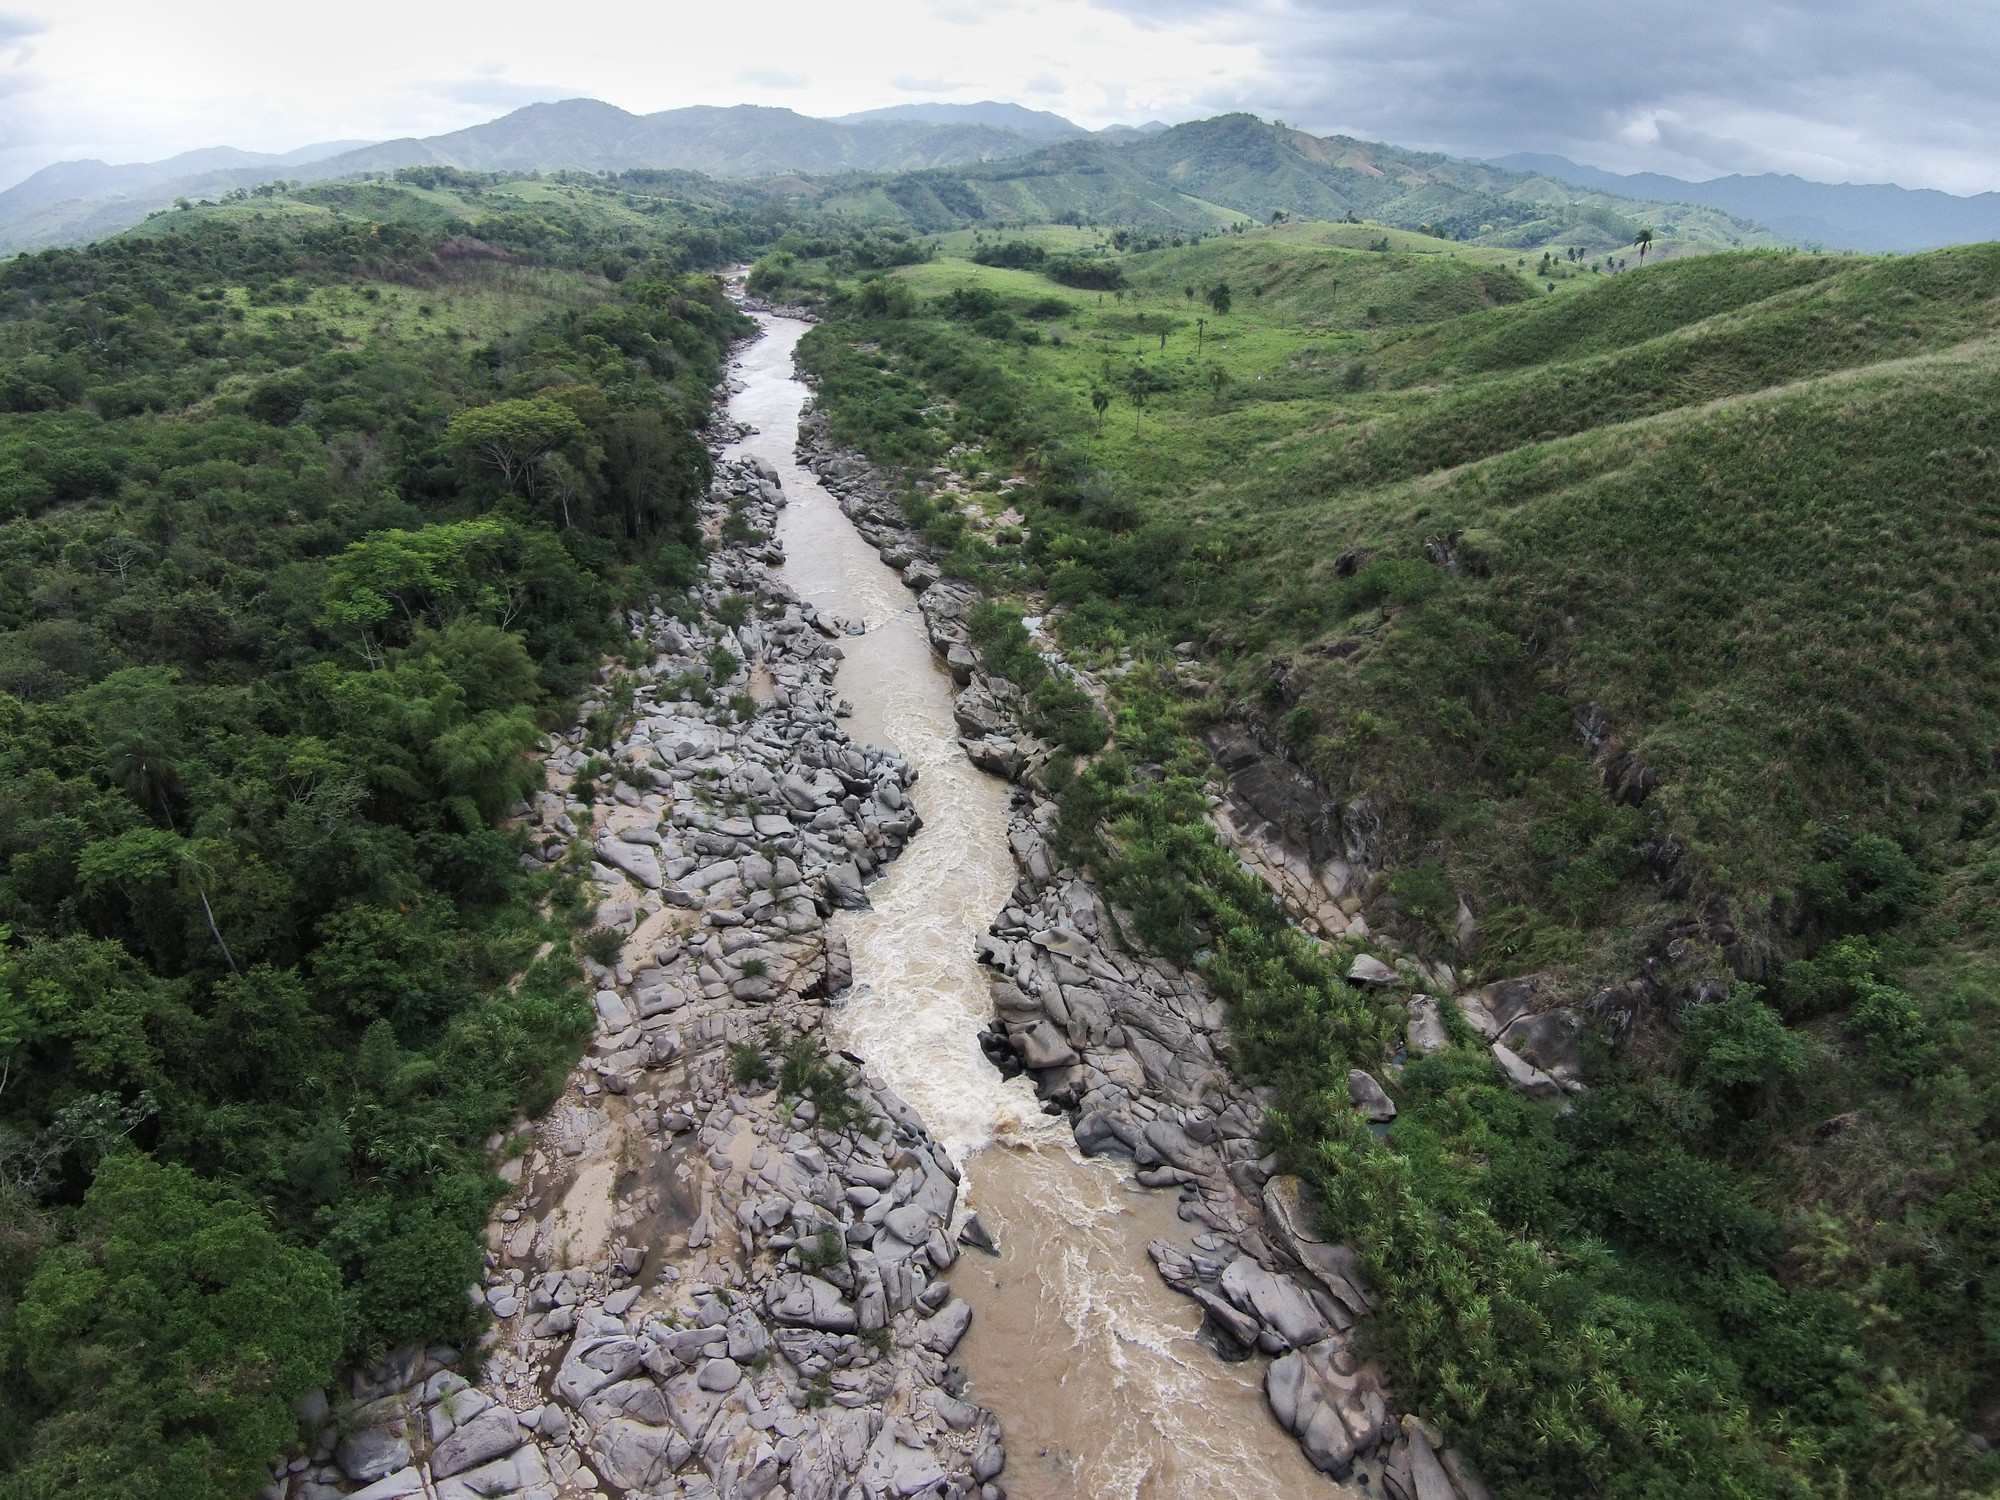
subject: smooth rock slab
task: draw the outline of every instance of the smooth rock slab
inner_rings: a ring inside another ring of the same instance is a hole
[[[522,1445],[527,1435],[510,1409],[496,1406],[460,1426],[433,1450],[430,1461],[432,1474],[437,1477],[449,1476],[511,1453]]]

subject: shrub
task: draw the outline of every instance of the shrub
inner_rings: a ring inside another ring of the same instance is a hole
[[[1043,266],[1044,274],[1061,284],[1082,290],[1109,291],[1122,289],[1126,285],[1121,266],[1111,262],[1065,255],[1050,257]]]
[[[1716,1098],[1741,1102],[1747,1096],[1799,1075],[1807,1064],[1810,1049],[1806,1038],[1788,1029],[1778,1014],[1762,1002],[1756,987],[1738,983],[1726,1000],[1691,1007],[1681,1015],[1681,1052],[1693,1082]]]
[[[729,1051],[732,1078],[739,1087],[749,1087],[768,1082],[772,1076],[770,1063],[763,1050],[753,1042],[730,1044]]]
[[[579,953],[606,967],[615,966],[622,954],[625,937],[614,929],[600,925],[592,927],[574,937],[574,946]]]
[[[1895,923],[1928,902],[1933,882],[1902,847],[1888,838],[1867,834],[1849,837],[1833,830],[1822,830],[1814,840],[1815,862],[1807,867],[1799,879],[1800,892],[1813,912],[1833,930],[1846,933],[1878,931]]]
[[[1013,240],[1005,243],[984,245],[974,251],[971,258],[977,264],[1014,269],[1031,269],[1042,265],[1049,259],[1046,250],[1040,246],[1023,240]]]

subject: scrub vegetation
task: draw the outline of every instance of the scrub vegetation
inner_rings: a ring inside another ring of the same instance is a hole
[[[1042,618],[1077,663],[1106,671],[1113,738],[1065,765],[1060,838],[1157,950],[1199,966],[1232,1007],[1237,1066],[1278,1089],[1274,1146],[1320,1190],[1329,1230],[1356,1243],[1382,1296],[1369,1335],[1403,1393],[1512,1496],[1905,1496],[1990,1493],[2000,1413],[1999,765],[2000,497],[2000,245],[1881,260],[1754,251],[1625,269],[1348,224],[1291,223],[1152,248],[985,234],[918,265],[859,272],[802,256],[788,274],[829,316],[803,345],[839,439],[908,474],[906,510],[956,574]],[[1402,1040],[1403,1004],[1344,984],[1347,954],[1292,927],[1211,833],[1205,800],[1220,780],[1197,735],[1220,720],[1245,724],[1307,772],[1378,855],[1368,919],[1477,983],[1538,973],[1544,993],[1615,1015],[1620,994],[1641,996],[1617,1047],[1598,1043],[1593,1086],[1562,1113],[1512,1093],[1475,1035],[1400,1069],[1396,1123],[1377,1141],[1347,1103],[1347,1069],[1381,1069]],[[1051,275],[1052,260],[1082,255],[1105,267],[1101,292]],[[989,653],[1021,645],[997,602],[982,627]]]

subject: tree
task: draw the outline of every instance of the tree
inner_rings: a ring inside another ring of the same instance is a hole
[[[1224,281],[1214,285],[1206,294],[1206,300],[1218,315],[1226,315],[1230,310],[1232,299],[1231,287]]]
[[[529,476],[539,459],[585,434],[585,426],[570,407],[546,395],[522,400],[510,400],[461,412],[448,424],[442,441],[446,449],[497,471],[508,489]]]
[[[119,1152],[105,1158],[85,1199],[76,1240],[44,1252],[15,1316],[12,1337],[27,1379],[50,1412],[37,1425],[11,1484],[15,1495],[71,1495],[83,1500],[236,1500],[267,1480],[270,1459],[296,1430],[292,1401],[329,1379],[341,1348],[342,1303],[338,1272],[321,1254],[285,1245],[256,1209],[176,1165],[162,1165],[136,1153]]]
[[[488,600],[474,569],[494,553],[506,537],[505,527],[492,519],[422,527],[419,531],[391,530],[373,533],[350,546],[333,563],[323,601],[322,626],[359,632],[364,654],[372,663],[381,659],[376,632],[399,621],[406,637],[426,618],[443,618]]]
[[[1634,242],[1639,251],[1642,264],[1654,239],[1654,231],[1649,227],[1644,227],[1639,230]]]
[[[1221,397],[1231,378],[1226,370],[1219,364],[1211,367],[1207,377],[1212,393],[1213,404],[1219,405]]]
[[[1112,398],[1108,390],[1101,386],[1093,386],[1090,395],[1091,405],[1097,417],[1098,430],[1101,434],[1104,416],[1111,402]]]

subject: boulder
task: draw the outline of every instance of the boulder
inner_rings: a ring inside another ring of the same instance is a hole
[[[1324,1339],[1331,1330],[1308,1294],[1289,1277],[1266,1272],[1246,1254],[1229,1263],[1218,1284],[1220,1292],[1234,1305],[1274,1330],[1292,1348],[1301,1348]]]
[[[849,910],[866,910],[870,905],[858,868],[851,861],[828,866],[824,875],[824,888],[828,901],[838,908]]]
[[[1471,994],[1457,996],[1455,1002],[1468,1025],[1477,1035],[1490,1042],[1498,1038],[1500,1033],[1500,1025],[1479,996]]]
[[[781,1324],[811,1327],[824,1332],[853,1332],[857,1322],[855,1308],[843,1300],[838,1290],[818,1277],[796,1274],[777,1276],[767,1284],[765,1292],[766,1308],[773,1320]]]
[[[1266,1375],[1266,1397],[1279,1422],[1299,1440],[1303,1451],[1316,1468],[1337,1478],[1345,1478],[1351,1469],[1356,1448],[1336,1405],[1336,1393],[1327,1385],[1318,1367],[1301,1352],[1293,1351],[1275,1360]]]
[[[590,1450],[600,1476],[627,1492],[645,1490],[665,1478],[692,1455],[692,1445],[680,1432],[668,1426],[647,1424],[621,1417],[606,1423],[593,1437]]]
[[[1450,1045],[1450,1036],[1443,1019],[1438,1001],[1431,996],[1419,995],[1411,999],[1406,1036],[1410,1051],[1418,1055],[1429,1055]]]
[[[347,1479],[357,1482],[371,1482],[384,1478],[408,1465],[411,1457],[410,1443],[400,1427],[366,1427],[343,1436],[335,1448],[334,1459]]]
[[[1353,1069],[1349,1075],[1348,1084],[1351,1100],[1372,1123],[1387,1123],[1397,1116],[1397,1107],[1377,1080],[1365,1070]]]
[[[445,1477],[509,1454],[522,1445],[527,1436],[511,1409],[495,1405],[467,1423],[461,1424],[432,1451],[430,1463],[433,1477]]]
[[[1029,1027],[1014,1033],[1010,1039],[1024,1067],[1034,1070],[1071,1067],[1080,1060],[1061,1032],[1047,1018],[1038,1018]]]
[[[402,1500],[406,1497],[423,1493],[424,1483],[420,1470],[411,1465],[352,1493],[346,1500]]]
[[[1494,1042],[1491,1049],[1505,1076],[1510,1087],[1532,1098],[1551,1101],[1566,1097],[1562,1085],[1549,1075],[1526,1061],[1502,1043]]]
[[[1580,1045],[1586,1024],[1582,1015],[1575,1011],[1559,1008],[1536,1014],[1522,1015],[1506,1026],[1498,1039],[1519,1056],[1564,1084],[1581,1083],[1583,1075]]]
[[[993,1256],[1001,1254],[999,1244],[984,1224],[977,1212],[968,1215],[959,1231],[958,1238],[959,1242]]]
[[[948,1356],[962,1338],[969,1327],[973,1314],[970,1305],[958,1298],[953,1298],[933,1316],[919,1321],[917,1335],[919,1342],[940,1356]]]
[[[1364,953],[1356,956],[1350,967],[1348,978],[1352,981],[1377,985],[1387,985],[1396,983],[1399,977],[1394,969],[1372,955]]]

